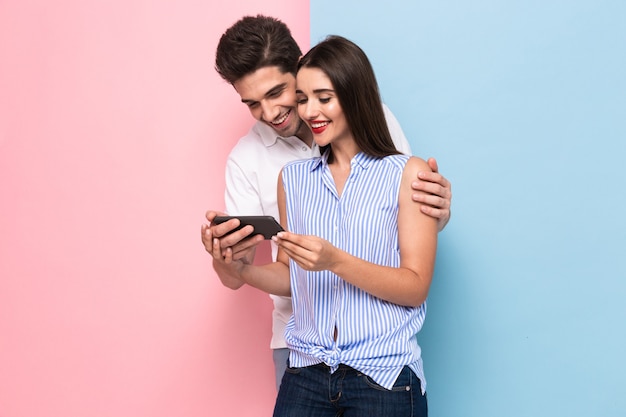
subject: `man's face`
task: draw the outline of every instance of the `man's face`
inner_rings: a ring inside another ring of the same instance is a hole
[[[252,73],[245,76],[232,84],[240,96],[243,103],[247,105],[253,117],[273,128],[278,135],[285,137],[296,135],[302,124],[296,109],[296,79],[291,73],[282,73],[278,67],[271,66],[261,68]]]

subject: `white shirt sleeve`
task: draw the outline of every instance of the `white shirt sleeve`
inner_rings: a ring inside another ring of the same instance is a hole
[[[225,175],[225,202],[227,214],[235,215],[258,215],[263,214],[263,209],[258,191],[258,186],[253,185],[254,177],[250,179],[250,173],[246,174],[244,170],[236,161],[229,157],[227,161]]]
[[[389,131],[396,147],[399,151],[407,155],[412,155],[410,145],[398,121],[388,107],[383,103],[383,108]]]

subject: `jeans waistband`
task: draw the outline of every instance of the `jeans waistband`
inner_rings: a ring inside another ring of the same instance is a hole
[[[327,363],[321,362],[320,363],[312,365],[309,366],[312,367],[323,369],[329,371],[331,370],[331,367],[326,364]],[[339,364],[338,369],[339,370],[354,370],[354,368],[344,364]]]

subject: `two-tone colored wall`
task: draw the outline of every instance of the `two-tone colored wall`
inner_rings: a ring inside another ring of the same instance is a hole
[[[235,92],[213,70],[214,49],[222,32],[243,15],[263,13],[284,19],[304,50],[331,32],[351,38],[366,50],[375,68],[385,101],[399,119],[417,156],[438,158],[441,172],[453,182],[453,216],[440,238],[439,257],[425,328],[420,335],[429,387],[429,404],[432,416],[622,416],[626,411],[625,323],[626,177],[621,164],[626,154],[626,54],[625,3],[618,1],[365,1],[255,2],[135,1],[0,2],[0,417],[270,416],[275,396],[270,348],[270,298],[250,288],[234,292],[221,287],[200,242],[199,231],[206,208],[223,208],[223,170],[227,153],[252,122]]]

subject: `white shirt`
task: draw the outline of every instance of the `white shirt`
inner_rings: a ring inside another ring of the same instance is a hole
[[[232,215],[269,215],[279,220],[279,214],[277,204],[277,191],[278,177],[283,166],[291,161],[319,156],[319,148],[314,142],[312,148],[296,137],[279,137],[272,128],[261,122],[257,121],[246,135],[240,139],[229,155],[226,166],[226,188],[225,195],[226,211]],[[287,347],[284,337],[285,326],[292,314],[291,298],[271,295],[274,304],[272,326],[272,336],[270,347],[274,349]],[[397,120],[387,107],[383,105],[389,130],[395,145],[398,150],[406,154],[411,154],[410,146]],[[272,257],[276,260],[277,248],[272,242]]]

